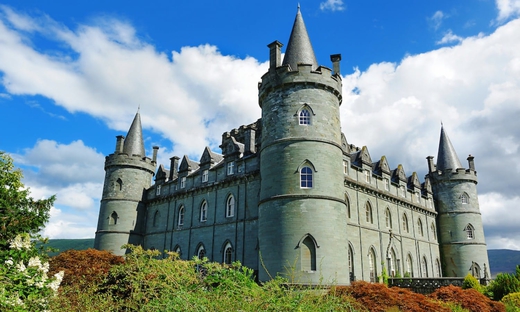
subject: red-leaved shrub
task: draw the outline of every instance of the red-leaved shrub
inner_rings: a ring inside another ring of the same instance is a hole
[[[464,289],[451,285],[450,286],[442,287],[438,289],[429,296],[432,298],[447,302],[452,302],[460,304],[460,306],[473,312],[506,312],[504,303],[493,301],[484,295],[473,289]]]

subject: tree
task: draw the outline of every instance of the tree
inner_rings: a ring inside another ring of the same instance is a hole
[[[45,199],[35,200],[31,197],[29,188],[26,188],[22,182],[23,175],[20,169],[15,169],[12,158],[4,152],[0,151],[0,250],[5,250],[9,248],[9,242],[15,238],[18,234],[25,233],[32,235],[37,234],[44,226],[49,219],[50,213],[50,209],[55,200],[55,196]]]

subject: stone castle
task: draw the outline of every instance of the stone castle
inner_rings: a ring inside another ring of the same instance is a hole
[[[384,268],[392,276],[427,277],[463,277],[470,273],[477,277],[490,276],[488,258],[476,188],[477,178],[473,156],[468,157],[468,168],[463,167],[445,131],[442,127],[436,165],[433,157],[427,157],[428,172],[422,184],[415,172],[407,176],[401,164],[392,170],[384,156],[374,162],[365,146],[360,148],[348,143],[340,127],[340,106],[342,102],[342,84],[339,53],[331,56],[332,69],[318,64],[299,8],[282,62],[281,57],[281,42],[269,43],[270,68],[261,78],[258,97],[262,113],[259,121],[222,134],[221,155],[206,147],[198,163],[188,157],[172,157],[168,169],[156,163],[158,147],[154,147],[152,159],[145,154],[139,111],[135,117],[126,137],[118,136],[114,153],[106,157],[104,186],[94,247],[123,254],[122,245],[128,243],[140,245],[147,249],[169,250],[179,252],[181,258],[206,257],[211,261],[230,263],[237,260],[257,271],[260,282],[288,272],[297,276],[297,282],[310,284],[327,283],[348,284],[354,280],[376,281]]]

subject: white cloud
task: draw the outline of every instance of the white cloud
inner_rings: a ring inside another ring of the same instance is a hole
[[[97,216],[89,215],[88,217],[94,218],[94,222],[90,220],[85,220],[86,216],[65,212],[59,208],[52,207],[50,213],[50,222],[46,225],[44,229],[40,234],[44,237],[55,239],[62,238],[60,239],[81,238],[92,238],[96,230]]]
[[[439,29],[442,24],[443,20],[448,17],[442,12],[441,10],[437,11],[427,20],[429,21],[431,26],[436,30]]]
[[[321,2],[320,5],[320,10],[325,11],[325,10],[336,11],[343,11],[345,8],[344,4],[342,0],[328,0],[324,2]]]
[[[440,45],[444,44],[457,43],[462,41],[463,39],[463,38],[454,34],[450,28],[444,35],[442,39],[436,42],[436,44]]]
[[[498,11],[497,21],[502,22],[512,17],[517,17],[520,13],[520,0],[495,0]]]

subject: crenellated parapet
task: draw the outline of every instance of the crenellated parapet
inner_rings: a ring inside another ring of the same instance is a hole
[[[105,157],[105,170],[107,170],[111,167],[117,166],[118,167],[131,167],[144,170],[149,171],[153,174],[155,172],[156,164],[154,160],[148,157],[143,157],[139,155],[128,155],[125,153],[115,153]]]

